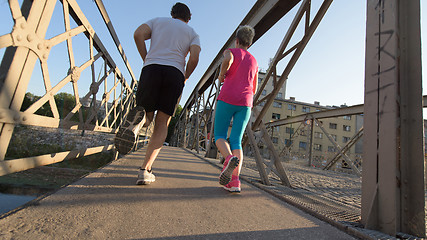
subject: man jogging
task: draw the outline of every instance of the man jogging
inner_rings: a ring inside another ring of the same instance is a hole
[[[151,136],[143,163],[138,173],[137,185],[148,184],[155,181],[155,177],[152,172],[151,167],[160,151],[167,136],[168,126],[182,92],[184,85],[198,64],[199,54],[201,50],[199,35],[187,24],[191,18],[191,13],[189,8],[185,4],[177,3],[171,8],[171,14],[172,18],[161,17],[152,19],[138,27],[134,33],[134,37],[137,48],[144,62],[136,95],[136,100],[137,106],[131,110],[124,124],[116,134],[115,145],[118,151],[123,154],[129,153],[135,143],[138,132],[144,124],[148,125],[153,120],[155,111],[156,111],[154,130]],[[147,52],[145,41],[150,39],[150,50]],[[188,53],[190,54],[186,65],[185,59]]]

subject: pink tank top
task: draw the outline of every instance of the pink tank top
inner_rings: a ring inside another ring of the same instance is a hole
[[[257,79],[255,79],[256,75],[258,71],[258,67],[256,59],[247,51],[239,48],[232,48],[234,49],[229,49],[233,55],[233,62],[226,74],[226,76],[219,95],[217,99],[233,105],[252,107],[253,101],[253,96],[256,90],[255,88]]]

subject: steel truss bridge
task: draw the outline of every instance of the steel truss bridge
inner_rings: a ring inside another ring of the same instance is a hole
[[[279,152],[275,149],[269,128],[310,120],[312,129],[316,123],[334,146],[340,151],[326,163],[325,170],[329,169],[340,160],[345,161],[354,173],[362,177],[361,223],[367,228],[395,236],[398,232],[420,237],[426,237],[425,216],[425,177],[422,111],[423,107],[421,61],[420,1],[378,0],[367,0],[365,80],[365,104],[304,114],[266,123],[263,118],[321,22],[334,0],[323,0],[319,9],[313,10],[311,0],[258,0],[239,25],[252,25],[255,29],[254,45],[276,23],[285,16],[293,18],[289,28],[283,32],[283,39],[255,95],[252,120],[245,130],[244,145],[253,150],[260,181],[269,186],[272,178],[279,179],[284,186],[292,187]],[[22,125],[101,132],[114,134],[135,102],[134,90],[137,82],[106,10],[101,0],[95,2],[122,59],[113,59],[75,0],[26,0],[20,5],[17,0],[8,0],[14,23],[11,33],[0,36],[0,48],[6,48],[0,67],[0,176],[62,161],[114,149],[113,145],[107,145],[17,159],[4,159],[16,125]],[[216,156],[218,152],[212,142],[212,135],[216,101],[221,85],[217,79],[223,51],[232,46],[234,36],[233,32],[195,87],[183,108],[172,141],[172,145],[200,151],[205,148],[207,157]],[[364,125],[345,146],[340,146],[322,126],[320,119],[361,114],[364,116]],[[52,77],[49,73],[48,61],[52,48],[63,42],[67,43],[69,70],[56,85],[52,85]],[[36,62],[40,63],[45,94],[25,110],[21,109]],[[70,83],[73,88],[73,94],[76,104],[66,116],[61,116],[53,96]],[[64,32],[50,38],[45,37],[50,22],[59,20],[52,18],[54,8],[58,3],[62,6],[65,28]],[[78,36],[85,36],[90,52],[81,66],[76,63],[72,40]],[[363,136],[363,170],[346,154],[351,146]],[[90,72],[90,87],[84,92],[79,92],[79,85],[86,81],[80,78],[83,72]],[[257,146],[261,140],[267,147],[273,158],[264,159]],[[53,116],[42,116],[35,113],[46,104],[50,107]],[[265,96],[261,95],[267,84],[273,84],[273,90]],[[309,162],[313,157],[313,131],[311,131]],[[124,61],[126,69],[119,69],[115,61]],[[125,80],[121,71],[128,71],[132,79]],[[296,30],[301,25],[304,29],[304,34],[297,34]],[[297,39],[296,44],[290,45],[291,40]],[[85,108],[84,102],[90,102],[90,106]],[[279,63],[285,67],[279,70]]]

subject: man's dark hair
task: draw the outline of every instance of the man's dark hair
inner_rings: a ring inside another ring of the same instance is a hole
[[[178,2],[172,7],[171,11],[171,15],[173,18],[185,20],[183,21],[188,22],[191,18],[191,13],[189,8],[185,4]]]

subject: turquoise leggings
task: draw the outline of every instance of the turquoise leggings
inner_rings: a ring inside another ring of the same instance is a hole
[[[242,149],[241,141],[247,124],[250,118],[251,108],[246,106],[238,106],[230,104],[224,102],[219,100],[217,104],[215,116],[214,135],[216,141],[219,139],[227,139],[227,135],[231,120],[233,117],[233,123],[229,139],[230,146],[231,150]]]

